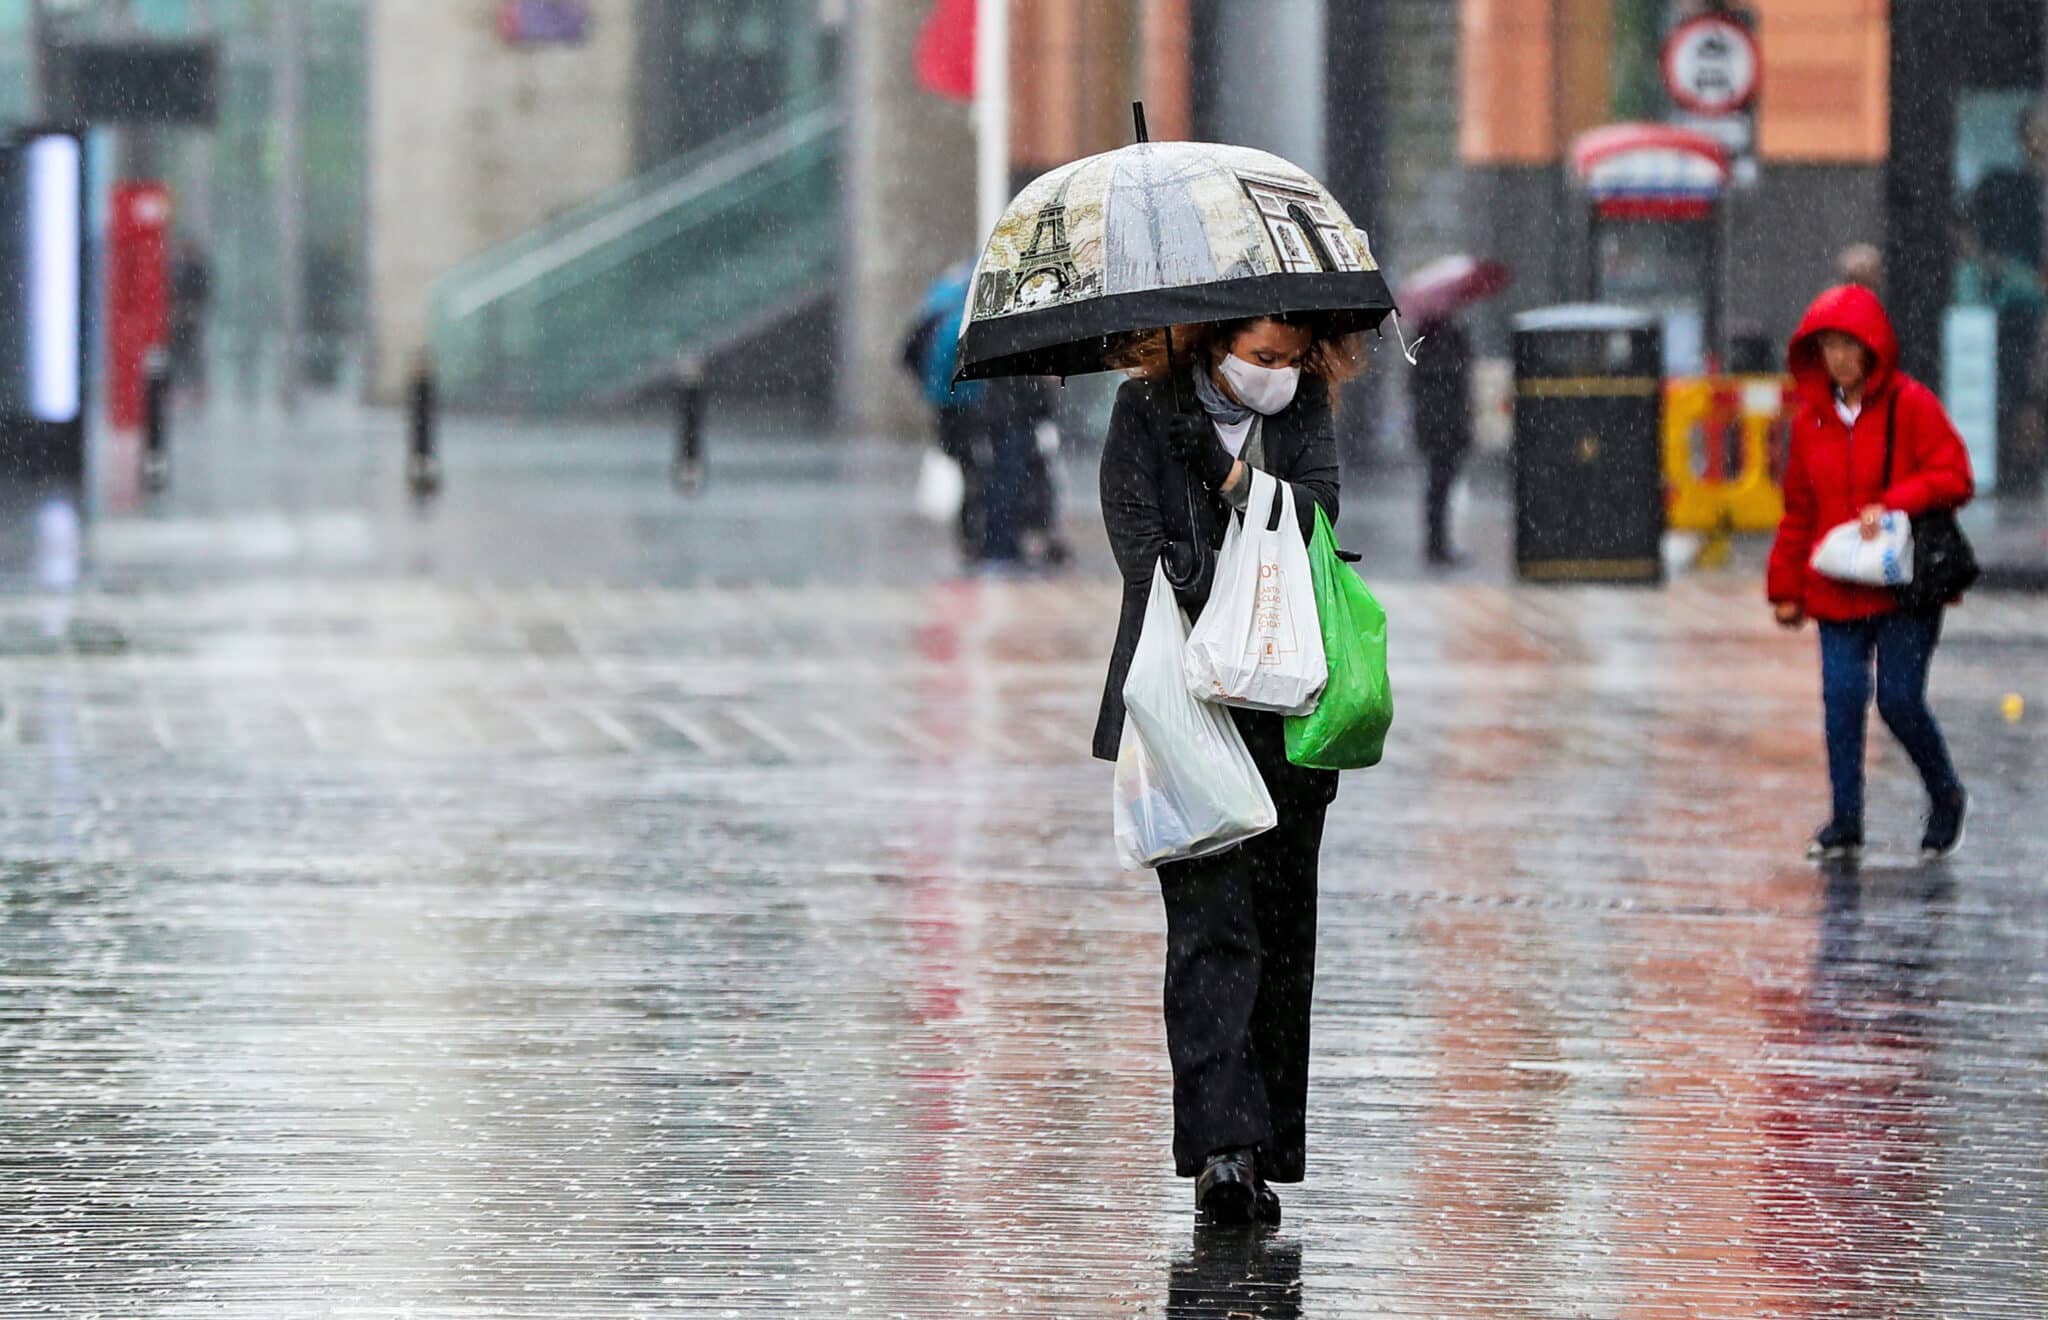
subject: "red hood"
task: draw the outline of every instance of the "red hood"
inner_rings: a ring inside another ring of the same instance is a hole
[[[1856,337],[1876,354],[1877,364],[1866,387],[1865,398],[1879,397],[1890,384],[1897,367],[1898,345],[1895,330],[1877,295],[1860,285],[1842,285],[1824,291],[1811,305],[1789,345],[1787,363],[1803,397],[1816,406],[1826,408],[1833,398],[1833,386],[1824,366],[1817,336],[1827,330],[1846,332]]]

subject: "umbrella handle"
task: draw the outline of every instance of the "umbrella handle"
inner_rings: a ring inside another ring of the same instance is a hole
[[[1178,376],[1174,364],[1174,356],[1172,326],[1163,327],[1167,360],[1168,381],[1175,412],[1183,411],[1182,397],[1178,386]]]
[[[1169,324],[1164,329],[1169,388],[1176,413],[1181,411],[1183,406],[1178,383],[1177,373],[1174,369],[1172,328]],[[1132,105],[1136,143],[1148,143],[1150,139],[1142,100],[1133,100]]]

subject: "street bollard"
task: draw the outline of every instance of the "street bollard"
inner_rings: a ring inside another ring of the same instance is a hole
[[[702,490],[706,482],[702,442],[704,367],[700,359],[690,356],[679,363],[673,386],[673,401],[676,418],[676,451],[672,471],[674,485],[683,494],[694,494]]]
[[[159,346],[148,353],[145,363],[142,476],[144,488],[152,493],[164,490],[169,482],[168,424],[170,378],[168,353]]]
[[[415,495],[424,497],[436,493],[441,485],[441,470],[436,451],[436,392],[431,358],[422,355],[417,359],[409,385],[409,449],[407,467],[408,484]]]

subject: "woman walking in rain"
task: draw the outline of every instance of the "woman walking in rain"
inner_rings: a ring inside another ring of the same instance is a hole
[[[1853,860],[1864,844],[1864,752],[1874,666],[1877,709],[1919,771],[1931,803],[1921,847],[1926,861],[1948,857],[1962,843],[1968,800],[1926,696],[1929,666],[1941,633],[1943,608],[1905,609],[1890,589],[1827,578],[1809,565],[1815,544],[1840,523],[1857,522],[1865,539],[1875,539],[1887,510],[1911,516],[1963,506],[1974,493],[1973,475],[1965,447],[1935,394],[1898,369],[1896,333],[1874,292],[1846,284],[1823,293],[1810,308],[1790,345],[1789,364],[1800,393],[1785,481],[1785,513],[1770,557],[1767,592],[1781,626],[1796,629],[1811,617],[1819,626],[1832,816],[1812,841],[1808,855],[1817,860]]]
[[[960,379],[1127,370],[1110,423],[1100,474],[1104,520],[1124,584],[1119,624],[1091,749],[1098,758],[1118,762],[1126,723],[1124,689],[1139,650],[1169,655],[1164,638],[1140,648],[1155,579],[1163,579],[1187,611],[1206,604],[1226,524],[1251,501],[1254,469],[1286,483],[1305,542],[1315,536],[1319,509],[1336,520],[1340,468],[1331,422],[1333,385],[1356,371],[1359,333],[1377,328],[1394,306],[1365,236],[1321,183],[1279,156],[1228,144],[1148,141],[1141,107],[1134,107],[1138,143],[1058,167],[1032,182],[1005,207],[979,260],[960,338]],[[1278,1223],[1281,1203],[1266,1184],[1302,1180],[1319,844],[1338,775],[1290,763],[1282,716],[1194,709],[1196,697],[1164,675],[1187,723],[1203,726],[1192,753],[1220,753],[1249,797],[1253,768],[1263,782],[1257,815],[1264,832],[1206,856],[1193,837],[1137,856],[1156,860],[1167,918],[1164,1011],[1173,1081],[1175,1166],[1196,1181],[1196,1204],[1210,1221]]]
[[[1337,773],[1296,767],[1287,760],[1281,716],[1233,709],[1232,715],[1278,808],[1278,827],[1223,853],[1159,866],[1168,930],[1163,1011],[1173,1074],[1174,1156],[1178,1174],[1196,1179],[1196,1206],[1213,1221],[1278,1223],[1281,1203],[1267,1183],[1302,1180],[1319,852],[1325,813],[1336,792]],[[1292,485],[1304,539],[1312,535],[1318,505],[1334,520],[1338,512],[1339,460],[1332,428],[1332,388],[1357,370],[1357,338],[1331,335],[1312,317],[1273,316],[1175,329],[1170,343],[1159,331],[1137,338],[1123,358],[1133,377],[1118,393],[1101,464],[1100,481],[1105,524],[1124,583],[1121,617],[1093,743],[1096,757],[1116,761],[1124,718],[1122,689],[1139,636],[1155,569],[1163,556],[1181,605],[1197,615],[1207,600],[1214,558],[1233,510],[1245,508],[1254,467]]]

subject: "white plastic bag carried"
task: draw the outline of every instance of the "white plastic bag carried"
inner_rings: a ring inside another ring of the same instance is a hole
[[[1213,703],[1300,716],[1312,712],[1327,680],[1327,667],[1307,550],[1299,528],[1292,488],[1261,471],[1253,470],[1245,515],[1231,521],[1216,563],[1210,597],[1191,635],[1185,658],[1185,676],[1190,693]]]
[[[915,493],[915,507],[920,517],[933,523],[944,524],[958,517],[964,500],[964,474],[958,462],[934,447],[927,447],[924,451]]]
[[[1186,689],[1181,662],[1189,628],[1160,564],[1156,566],[1142,630],[1123,689],[1126,712],[1114,779],[1113,808],[1116,850],[1123,869],[1138,870],[1219,852],[1274,827],[1277,808],[1239,732],[1226,710],[1196,700]]]
[[[1892,509],[1883,515],[1876,538],[1865,540],[1858,521],[1843,522],[1826,533],[1815,547],[1810,562],[1813,571],[1840,581],[1883,587],[1896,587],[1909,584],[1913,579],[1914,553],[1910,519],[1903,513]]]

